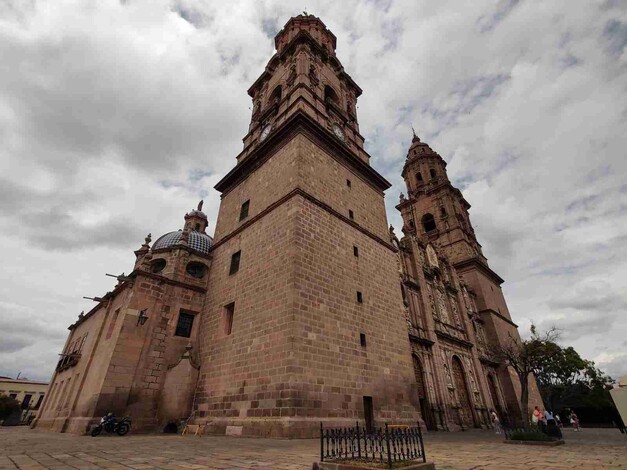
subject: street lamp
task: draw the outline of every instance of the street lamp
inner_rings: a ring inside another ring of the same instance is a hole
[[[137,323],[137,326],[142,326],[145,324],[149,317],[146,314],[146,310],[148,309],[144,309],[140,311],[140,312]]]

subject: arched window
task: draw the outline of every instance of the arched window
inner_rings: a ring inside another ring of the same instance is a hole
[[[326,85],[324,89],[324,97],[325,103],[333,102],[334,104],[338,104],[339,102],[339,98],[337,94],[334,89],[330,86]]]
[[[431,179],[432,179],[436,178],[437,174],[435,169],[431,168],[429,171]]]
[[[270,97],[269,104],[273,104],[278,103],[281,101],[282,95],[282,90],[280,85],[278,85],[273,91]]]
[[[440,208],[440,213],[441,217],[446,217],[447,215],[446,209],[443,207]]]
[[[421,173],[419,172],[416,173],[416,178],[419,184],[423,182],[423,178]]]
[[[187,264],[186,269],[187,274],[193,277],[200,279],[204,277],[207,271],[207,267],[203,263],[192,261]]]
[[[150,265],[150,269],[152,273],[158,273],[162,271],[165,268],[166,264],[166,260],[162,258],[158,258],[158,259],[153,260]]]
[[[434,230],[436,230],[436,225],[435,220],[432,214],[428,213],[422,217],[422,221],[423,227],[425,232],[430,232]]]

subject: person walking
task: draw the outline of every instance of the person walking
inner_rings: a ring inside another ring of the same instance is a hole
[[[539,406],[535,406],[532,417],[532,423],[539,427],[541,431],[544,429],[544,424],[545,424],[543,412],[540,410]]]
[[[491,410],[490,413],[493,425],[496,432],[496,434],[501,434],[502,427],[499,419],[497,413],[493,410]]]
[[[577,416],[574,412],[571,412],[570,418],[570,422],[574,429],[574,431],[579,432],[581,431],[580,424],[579,420]]]

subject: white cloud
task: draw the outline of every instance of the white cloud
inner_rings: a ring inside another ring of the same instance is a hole
[[[492,267],[506,279],[505,290],[514,319],[525,329],[532,320],[544,327],[554,323],[564,328],[563,340],[614,373],[627,374],[623,358],[626,296],[627,254],[621,249],[627,238],[627,165],[624,155],[627,134],[626,63],[627,13],[618,2],[556,2],[356,1],[320,1],[308,3],[308,11],[321,17],[338,38],[338,57],[364,92],[358,103],[360,123],[374,165],[395,185],[387,194],[390,221],[400,224],[393,207],[403,186],[400,173],[411,134],[410,125],[447,160],[449,175],[472,205],[471,218]],[[69,2],[6,2],[0,6],[0,240],[5,251],[0,279],[0,319],[3,325],[30,325],[8,336],[0,349],[0,374],[21,371],[41,378],[49,374],[63,341],[64,328],[91,305],[80,297],[101,294],[113,286],[103,273],[128,271],[146,232],[156,235],[181,227],[183,214],[203,196],[212,231],[220,196],[211,188],[234,164],[250,119],[248,89],[273,53],[272,35],[293,15],[301,12],[290,3],[275,1],[192,2],[188,0]],[[43,322],[52,326],[51,334],[36,327]]]

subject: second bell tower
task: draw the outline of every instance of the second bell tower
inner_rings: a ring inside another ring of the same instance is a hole
[[[401,201],[397,207],[401,212],[404,224],[403,231],[435,244],[447,257],[459,275],[463,283],[473,292],[482,323],[486,332],[488,342],[494,345],[509,343],[514,338],[520,338],[516,324],[512,320],[501,287],[503,279],[489,267],[488,262],[476,237],[469,216],[470,205],[459,190],[452,185],[448,178],[444,159],[414,134],[402,174],[406,184],[408,196],[401,196]],[[510,410],[520,412],[519,398],[520,386],[514,372],[502,366],[499,370],[499,377]],[[541,403],[541,399],[533,378],[530,390],[530,396],[533,402]]]

